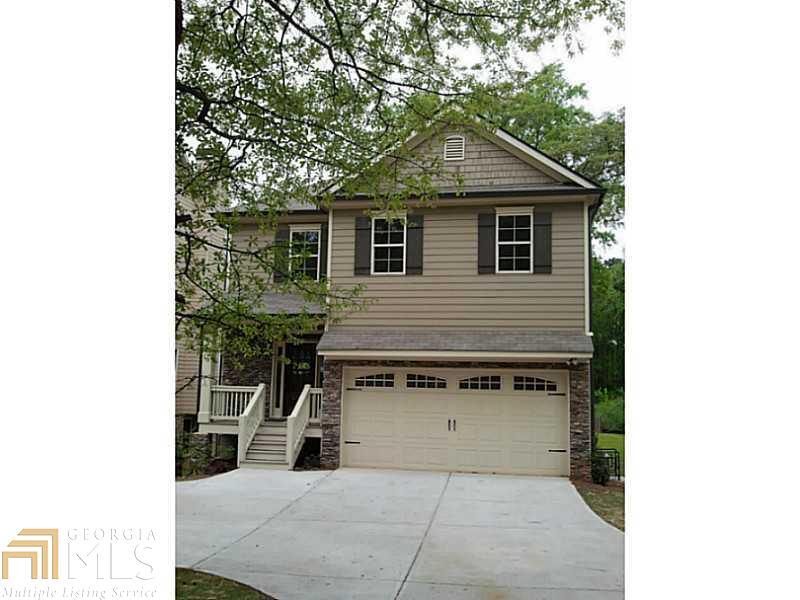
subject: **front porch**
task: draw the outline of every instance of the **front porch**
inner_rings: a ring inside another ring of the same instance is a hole
[[[306,438],[321,438],[320,420],[322,395],[315,342],[306,341],[294,345],[276,345],[261,367],[250,372],[244,377],[239,373],[228,373],[224,376],[217,362],[207,356],[204,360],[204,373],[215,373],[216,377],[206,377],[201,380],[197,430],[202,434],[237,435],[237,466],[248,466],[277,469],[293,469]],[[226,379],[246,383],[259,380],[258,385],[228,385]]]
[[[267,385],[263,383],[256,387],[244,386],[208,385],[208,413],[198,417],[199,433],[227,434],[238,435],[237,466],[292,469],[306,438],[321,438],[320,421],[322,390],[305,384],[290,415],[285,418],[270,418],[267,413]],[[201,408],[203,394],[201,390]]]

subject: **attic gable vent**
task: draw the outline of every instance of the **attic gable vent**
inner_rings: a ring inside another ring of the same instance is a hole
[[[444,148],[444,160],[447,161],[464,160],[465,156],[465,137],[456,135],[458,136],[450,136],[445,139]]]

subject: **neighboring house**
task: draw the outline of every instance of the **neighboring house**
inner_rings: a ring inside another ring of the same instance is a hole
[[[176,339],[175,354],[175,401],[176,432],[188,432],[194,429],[199,408],[200,399],[201,379],[210,377],[212,381],[218,379],[219,373],[215,367],[219,360],[212,362],[207,358],[203,362],[200,352],[182,339]],[[196,232],[213,244],[224,246],[226,238],[224,230],[220,228],[206,232]],[[188,216],[195,216],[202,213],[186,198],[179,197],[177,201],[178,213]],[[198,245],[194,251],[196,256],[211,260],[211,247]],[[192,305],[200,301],[198,298],[186,298],[187,304]],[[178,237],[175,244],[182,244],[186,241]]]
[[[587,477],[590,470],[591,432],[590,365],[593,352],[590,327],[590,224],[604,192],[600,187],[504,131],[446,130],[415,135],[408,143],[418,155],[443,157],[446,171],[461,173],[463,187],[457,190],[448,177],[439,181],[436,207],[409,205],[405,219],[390,221],[364,213],[373,206],[369,197],[337,196],[328,211],[298,207],[282,219],[273,239],[309,243],[316,258],[306,263],[308,276],[327,276],[335,286],[366,285],[365,297],[374,301],[365,311],[355,312],[298,344],[276,346],[274,354],[235,371],[222,364],[223,386],[203,385],[198,416],[200,432],[238,434],[240,463],[291,469],[305,438],[320,437],[322,467],[372,467]],[[301,300],[276,296],[265,299],[265,311],[300,311]],[[244,221],[238,236],[254,235],[255,225]],[[278,358],[284,354],[293,361],[288,366]]]

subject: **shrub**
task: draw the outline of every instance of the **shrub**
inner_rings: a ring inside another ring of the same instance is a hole
[[[591,477],[593,483],[605,486],[608,482],[610,478],[610,474],[607,461],[604,456],[596,453],[592,455],[591,466]]]
[[[181,432],[176,438],[176,475],[187,476],[205,474],[211,460],[209,436],[197,434]]]
[[[595,394],[595,416],[598,428],[600,431],[608,433],[625,433],[624,390],[618,390],[598,389]]]

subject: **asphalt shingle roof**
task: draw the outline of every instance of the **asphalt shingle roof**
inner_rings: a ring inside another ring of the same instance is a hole
[[[300,296],[292,294],[268,293],[263,296],[263,303],[260,311],[266,314],[277,314],[281,313],[292,314],[299,314],[305,306],[306,312],[313,314],[321,314],[325,312],[319,305],[308,302]]]
[[[324,333],[318,345],[319,351],[332,350],[444,351],[497,352],[556,353],[593,353],[592,338],[579,331],[516,329],[489,330],[485,329],[478,330],[446,329],[439,330],[423,329],[404,329],[358,328],[334,327]]]

